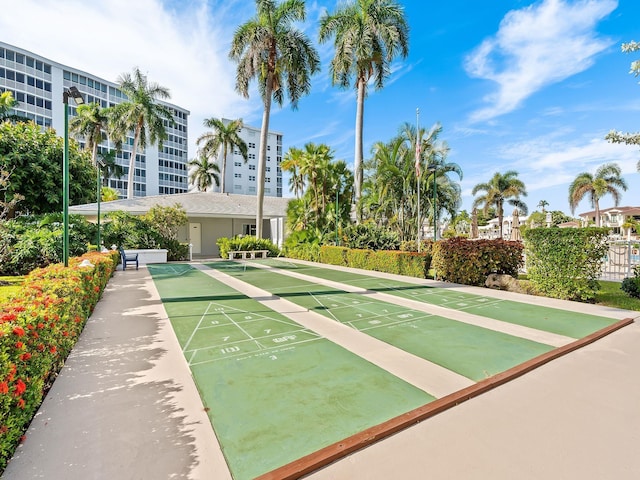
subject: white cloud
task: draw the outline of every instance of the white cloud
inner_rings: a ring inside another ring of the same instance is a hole
[[[484,97],[485,107],[473,112],[469,118],[473,121],[484,121],[509,112],[519,107],[526,98],[548,85],[561,81],[593,66],[595,56],[610,46],[613,41],[598,36],[594,29],[597,23],[613,11],[618,5],[617,0],[579,0],[571,2],[564,0],[544,0],[523,9],[510,11],[505,15],[495,36],[485,39],[465,60],[465,69],[470,76],[492,81],[497,84],[497,91]]]
[[[203,130],[202,120],[212,116],[230,118],[244,117],[245,121],[260,121],[261,102],[248,102],[235,92],[235,65],[228,60],[227,55],[235,23],[219,23],[214,20],[224,13],[221,6],[210,7],[205,0],[184,1],[174,10],[167,9],[160,0],[104,0],[87,2],[83,0],[22,0],[18,2],[0,1],[0,7],[12,14],[0,16],[0,28],[2,40],[43,56],[53,61],[80,69],[114,82],[120,73],[130,72],[137,65],[153,81],[169,88],[172,96],[170,102],[190,110],[190,155],[194,155],[193,143]],[[216,9],[216,16],[212,16],[212,8]]]

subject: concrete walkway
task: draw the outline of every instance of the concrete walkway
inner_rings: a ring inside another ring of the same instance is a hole
[[[5,480],[52,479],[231,479],[226,464],[180,348],[146,268],[116,272],[66,364],[27,432],[27,436],[1,478]],[[520,378],[388,438],[308,476],[314,479],[487,479],[631,479],[640,478],[640,456],[636,455],[640,437],[640,326],[636,323],[576,352],[556,360]],[[636,312],[615,311],[617,318],[640,315]],[[580,311],[601,309],[587,305],[576,305]]]

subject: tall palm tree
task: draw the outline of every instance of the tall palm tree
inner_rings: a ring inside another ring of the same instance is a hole
[[[210,162],[208,157],[201,153],[200,157],[195,159],[190,160],[187,164],[190,167],[195,167],[195,169],[190,172],[189,177],[190,183],[194,185],[198,191],[206,191],[213,186],[214,182],[216,186],[220,186],[220,180],[219,176],[220,170],[219,166],[214,162]]]
[[[319,70],[320,63],[318,54],[311,42],[305,34],[293,26],[293,22],[304,21],[306,16],[304,0],[284,0],[278,4],[273,0],[256,0],[256,15],[251,19],[237,28],[232,41],[229,57],[238,64],[236,74],[236,90],[245,97],[249,98],[249,84],[252,79],[256,79],[264,106],[261,130],[257,177],[256,237],[262,238],[265,168],[270,115],[272,98],[281,107],[285,98],[285,90],[293,109],[297,108],[300,97],[309,92],[311,76]]]
[[[107,109],[101,107],[99,103],[94,102],[87,104],[82,104],[77,107],[77,115],[72,118],[69,123],[69,128],[71,132],[84,137],[85,141],[85,149],[91,151],[92,162],[94,166],[97,164],[97,151],[98,145],[104,140],[104,133],[108,127],[109,118]]]
[[[588,172],[580,173],[571,184],[569,188],[569,204],[573,215],[577,206],[584,197],[588,196],[592,207],[595,208],[596,226],[600,227],[600,217],[599,200],[608,193],[612,195],[616,206],[618,206],[620,199],[620,193],[618,189],[627,190],[627,186],[625,181],[621,176],[621,169],[616,163],[608,163],[599,167],[594,175]]]
[[[169,89],[154,82],[149,82],[148,78],[136,66],[132,74],[126,73],[119,75],[117,82],[120,90],[124,93],[128,100],[112,107],[111,123],[110,127],[117,145],[120,147],[129,132],[133,131],[133,144],[129,164],[127,191],[127,198],[134,198],[134,182],[135,162],[138,148],[144,149],[149,143],[153,144],[158,143],[158,147],[162,148],[163,141],[168,137],[164,123],[174,124],[173,114],[170,108],[156,102],[160,99],[165,100],[170,98]]]
[[[281,169],[291,174],[289,181],[290,187],[294,192],[296,198],[300,199],[300,194],[304,191],[305,185],[304,180],[304,176],[301,172],[304,152],[300,149],[292,146],[285,155],[281,164]]]
[[[212,117],[204,120],[203,125],[213,130],[202,134],[197,140],[196,144],[200,146],[202,144],[202,151],[205,156],[212,158],[218,156],[220,149],[222,153],[221,170],[221,192],[225,193],[225,182],[227,157],[229,150],[238,149],[246,164],[248,157],[248,150],[246,142],[240,136],[238,132],[243,126],[243,121],[240,119],[230,121],[226,124],[220,119]]]
[[[381,89],[390,72],[390,63],[399,55],[406,59],[408,55],[409,28],[405,18],[403,8],[398,4],[390,0],[351,0],[332,14],[326,13],[321,17],[319,36],[321,44],[334,37],[335,54],[331,63],[332,83],[347,88],[354,77],[357,94],[357,103],[355,133],[354,168],[355,172],[355,199],[358,204],[362,191],[363,169],[363,129],[364,99],[367,93],[367,85],[372,78],[377,89]]]
[[[525,216],[528,212],[527,205],[519,198],[522,196],[527,196],[526,188],[523,182],[517,178],[518,172],[510,170],[503,174],[496,172],[489,182],[477,184],[472,190],[472,194],[475,195],[480,192],[485,192],[473,201],[473,209],[482,206],[482,211],[486,215],[492,206],[496,208],[499,224],[500,239],[503,235],[504,202],[518,208]]]

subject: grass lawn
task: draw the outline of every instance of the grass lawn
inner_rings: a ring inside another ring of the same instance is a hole
[[[10,297],[16,294],[20,288],[24,280],[24,276],[0,276],[0,302],[7,300]]]
[[[640,299],[631,297],[621,290],[619,282],[599,281],[601,288],[596,295],[596,303],[617,308],[640,311]]]

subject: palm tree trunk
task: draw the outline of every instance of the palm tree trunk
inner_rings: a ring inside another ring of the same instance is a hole
[[[498,210],[499,230],[499,239],[503,240],[503,207],[502,203],[498,203]]]
[[[97,143],[94,142],[92,146],[92,162],[94,166],[97,166],[97,147],[98,147]]]
[[[265,169],[267,147],[270,113],[270,108],[272,99],[273,79],[269,74],[264,94],[264,108],[263,115],[260,138],[260,148],[258,161],[257,182],[257,197],[256,220],[256,238],[262,238],[263,230],[262,232],[264,193]]]
[[[600,227],[601,226],[600,215],[599,203],[597,198],[594,199],[595,212],[596,220],[595,218],[596,227]]]
[[[222,161],[221,176],[220,189],[221,193],[225,193],[225,186],[226,168],[227,146],[226,144],[222,146],[223,151],[222,154],[223,156]]]
[[[140,136],[141,126],[140,122],[137,124],[135,133],[134,137],[134,141],[129,163],[128,179],[127,190],[127,199],[130,199],[134,197],[134,180],[135,162],[137,151],[138,144]]]
[[[356,205],[358,205],[361,197],[362,184],[363,174],[362,170],[363,150],[363,118],[364,104],[365,88],[366,84],[364,79],[360,78],[358,81],[357,100],[356,122],[355,129],[355,146],[354,169],[355,199]],[[357,209],[357,221],[360,222],[362,217],[362,213],[359,206]]]

